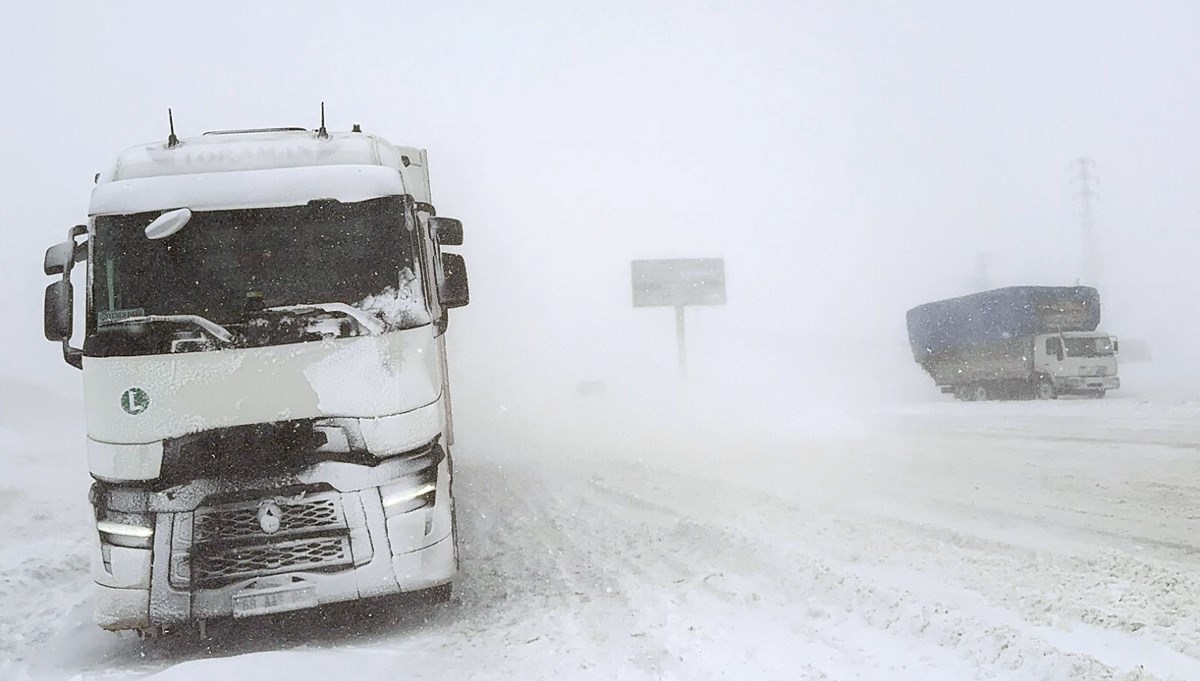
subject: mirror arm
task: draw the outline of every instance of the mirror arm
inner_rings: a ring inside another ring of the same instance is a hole
[[[68,229],[68,240],[72,246],[72,251],[64,264],[62,275],[64,280],[69,280],[71,270],[76,262],[82,262],[86,257],[86,250],[81,257],[78,246],[75,241],[77,237],[88,234],[88,229],[86,225],[75,225]]]
[[[82,363],[83,353],[81,349],[70,346],[69,338],[62,338],[63,356],[64,360],[70,365],[78,369],[82,369]]]
[[[62,278],[69,286],[71,271],[75,262],[80,262],[85,259],[88,251],[84,250],[81,258],[75,239],[88,233],[87,225],[75,225],[68,230],[68,239],[74,246],[72,254],[67,260],[63,269]],[[82,369],[83,350],[70,345],[70,334],[62,339],[63,357],[68,364],[78,369]],[[72,299],[68,304],[74,304]]]

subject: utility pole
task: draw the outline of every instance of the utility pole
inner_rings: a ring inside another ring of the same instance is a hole
[[[1081,272],[1082,282],[1088,285],[1096,286],[1100,277],[1099,253],[1094,230],[1094,223],[1092,202],[1099,199],[1099,194],[1096,190],[1098,179],[1095,174],[1096,162],[1090,158],[1081,157],[1072,162],[1078,169],[1078,173],[1074,178],[1080,186],[1076,195],[1080,201],[1080,215],[1082,238],[1081,261]]]

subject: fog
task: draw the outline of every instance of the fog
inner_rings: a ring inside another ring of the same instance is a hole
[[[1095,207],[1106,330],[1148,342],[1160,372],[1152,382],[1179,392],[1197,367],[1190,341],[1200,325],[1191,309],[1200,285],[1192,264],[1200,242],[1192,183],[1200,168],[1197,9],[1193,3],[1033,3],[882,5],[777,2],[571,5],[525,2],[483,7],[464,4],[383,3],[345,9],[326,4],[251,5],[79,7],[62,3],[9,7],[3,30],[5,180],[1,183],[7,238],[2,271],[11,304],[5,373],[75,395],[79,380],[38,332],[42,250],[85,217],[92,176],[128,145],[166,137],[169,106],[181,136],[214,129],[280,125],[315,126],[324,100],[330,127],[363,129],[429,149],[435,202],[442,214],[464,219],[473,304],[454,316],[454,373],[459,395],[484,407],[571,400],[579,380],[603,380],[611,395],[632,395],[676,383],[672,312],[630,307],[629,260],[644,257],[725,257],[729,304],[688,310],[691,382],[741,403],[837,395],[849,404],[866,395],[894,399],[928,398],[933,390],[908,356],[902,313],[917,303],[976,290],[982,256],[989,285],[1072,284],[1080,277],[1081,234],[1071,161],[1084,155],[1097,160],[1101,199]]]
[[[1200,173],[1200,7],[1196,2],[564,2],[8,3],[0,18],[1,281],[9,301],[1,371],[0,428],[12,453],[0,509],[19,521],[0,560],[13,576],[0,589],[15,605],[0,642],[61,677],[63,670],[123,669],[134,676],[214,652],[183,643],[154,652],[103,637],[87,620],[86,483],[80,376],[42,336],[43,251],[85,220],[93,179],[127,146],[167,138],[169,107],[180,138],[220,129],[319,125],[322,101],[330,129],[362,129],[427,151],[437,213],[463,220],[472,303],[450,314],[449,342],[464,538],[459,602],[449,610],[355,624],[387,654],[429,660],[434,649],[480,645],[438,678],[553,675],[562,661],[585,660],[596,678],[700,678],[715,669],[773,678],[808,670],[813,678],[963,678],[1004,665],[1036,678],[1105,678],[1097,669],[1147,670],[1148,678],[1196,678],[1195,486],[1197,434],[1200,217],[1193,188]],[[1126,342],[1117,400],[954,406],[912,360],[904,312],[919,304],[998,286],[1079,284],[1100,288],[1103,329]],[[686,309],[688,379],[677,375],[674,311],[631,306],[630,260],[649,258],[724,258],[728,304]],[[1076,159],[1094,159],[1094,263],[1086,263]],[[269,629],[230,648],[235,654],[277,650],[276,630]],[[290,633],[282,646],[341,647],[360,633],[330,639]],[[1109,626],[1089,647],[1063,633],[1096,625]],[[549,654],[526,646],[564,631]],[[1162,648],[1139,648],[1122,660],[1105,652],[1141,643]],[[1168,583],[1193,600],[1162,601]]]

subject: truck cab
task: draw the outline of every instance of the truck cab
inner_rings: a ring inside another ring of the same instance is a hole
[[[461,222],[436,215],[430,194],[426,152],[361,132],[333,132],[288,128],[223,132],[132,146],[95,180],[86,224],[69,229],[68,240],[47,250],[46,338],[62,344],[64,360],[82,371],[91,490],[95,620],[102,628],[153,634],[197,622],[301,609],[329,603],[421,590],[446,599],[457,567],[451,452],[453,432],[445,338],[450,310],[469,302],[463,257],[443,250],[463,243]],[[83,343],[74,346],[72,273],[85,268]]]
[[[1049,399],[1065,394],[1071,394],[1103,397],[1108,390],[1120,388],[1117,359],[1119,349],[1119,340],[1102,332],[1076,332],[1039,334],[1034,340],[1034,365],[1039,378],[1037,390],[1038,398]]]

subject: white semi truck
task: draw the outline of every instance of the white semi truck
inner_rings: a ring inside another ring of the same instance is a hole
[[[58,278],[45,291],[45,337],[62,344],[65,361],[82,370],[94,525],[95,620],[102,628],[153,635],[194,623],[302,609],[329,603],[414,591],[444,601],[458,566],[450,449],[453,437],[445,339],[449,309],[468,304],[464,259],[442,249],[462,244],[461,222],[437,216],[431,202],[425,150],[398,146],[360,130],[333,132],[321,129],[285,128],[222,132],[131,147],[95,180],[87,224],[70,228],[68,240],[46,251],[45,273]],[[82,347],[73,346],[72,269],[86,262],[86,317]]]

